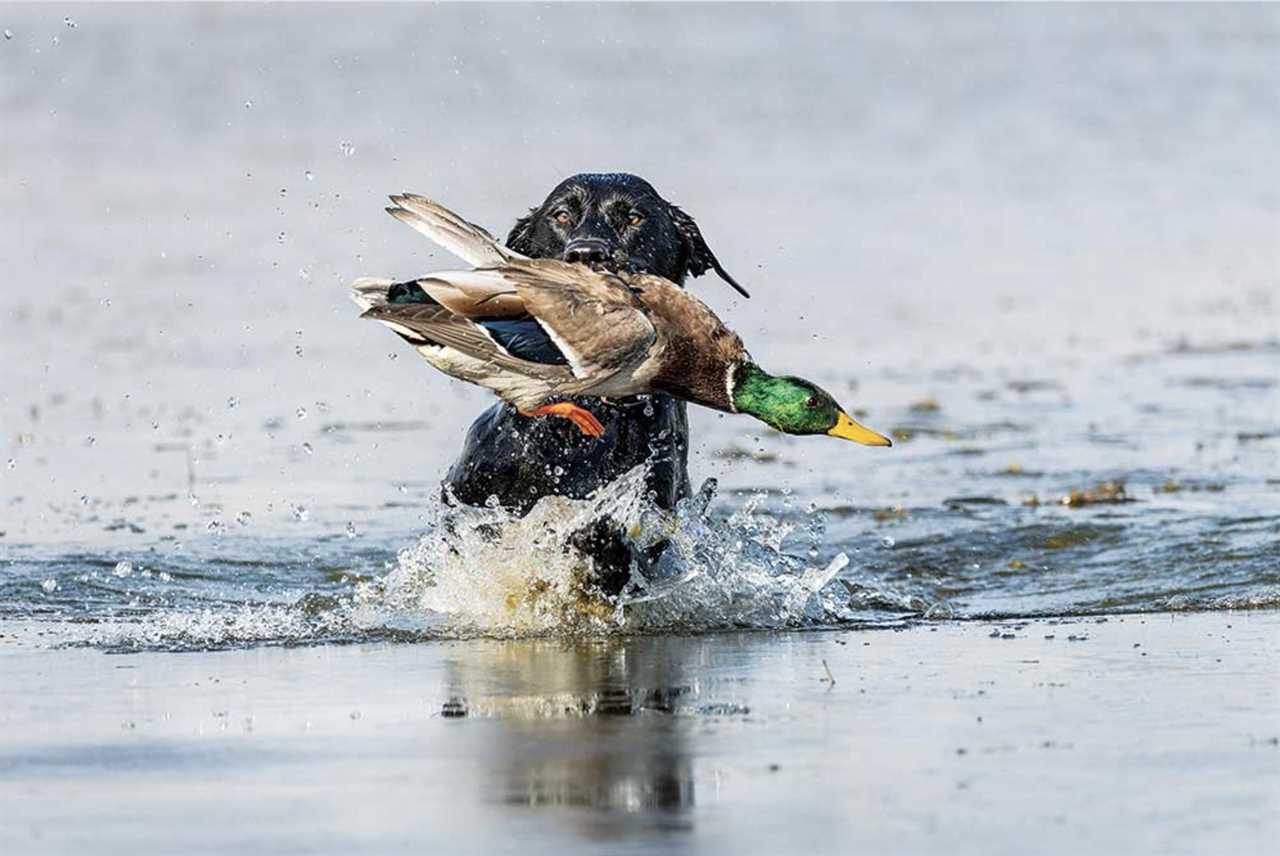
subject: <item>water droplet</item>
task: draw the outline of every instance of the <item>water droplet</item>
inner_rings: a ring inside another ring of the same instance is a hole
[[[240,526],[245,527],[249,525],[252,516],[250,512],[241,510],[236,516],[236,521]]]
[[[100,305],[104,307],[111,307],[111,298],[105,297],[100,299]]]
[[[41,588],[47,593],[52,593],[58,589],[58,583],[56,579],[51,578],[44,580],[41,584]]]
[[[280,196],[282,197],[286,197],[287,195],[287,188],[281,188],[279,192]]]
[[[96,444],[96,438],[92,435],[86,436],[86,445],[91,447]]]
[[[10,458],[7,462],[7,469],[12,470],[16,468],[17,464],[16,460],[14,458]]]
[[[303,349],[301,345],[297,345],[294,350],[297,357],[303,357]]]
[[[277,243],[284,243],[288,234],[284,231],[280,231],[277,236]]]
[[[309,281],[311,277],[310,271],[305,267],[301,267],[298,272],[301,279],[305,281]]]
[[[4,29],[3,33],[5,40],[11,40],[14,34],[10,29]]]
[[[885,536],[881,538],[881,545],[886,548],[893,548],[896,543],[895,539],[889,536]]]
[[[398,353],[392,352],[388,352],[388,358],[392,361],[398,360]]]
[[[345,529],[346,535],[348,539],[354,539],[357,535],[357,531],[355,526],[353,522],[348,522]]]
[[[355,145],[352,142],[344,140],[339,143],[339,151],[346,157],[350,157],[354,155],[356,151]]]
[[[234,396],[230,396],[227,400],[227,406],[229,409],[233,409],[238,406],[239,402],[238,397]]]
[[[120,578],[125,578],[131,576],[134,569],[132,563],[128,561],[120,561],[113,567],[113,575]]]
[[[252,99],[247,99],[244,103],[244,109],[248,110],[252,109],[254,105]]]
[[[220,536],[225,533],[226,526],[219,520],[215,519],[209,521],[206,527],[207,531],[208,531],[216,536]]]
[[[313,171],[308,170],[304,172],[304,176],[307,181],[313,181],[315,177]]]
[[[308,442],[304,442],[301,447],[304,452],[308,455],[312,455],[314,451],[312,445]]]
[[[397,486],[398,491],[402,494],[408,494],[408,489],[407,485],[401,484]]]
[[[298,505],[291,505],[291,511],[294,518],[299,521],[306,521],[309,516],[309,511],[304,506]]]
[[[158,580],[165,582],[169,582],[173,579],[169,573],[161,570],[158,574]]]
[[[64,17],[63,22],[66,27],[74,29],[78,26],[77,22],[68,16],[69,17]]]
[[[60,38],[56,35],[52,37],[51,42],[52,46],[57,47],[60,43]]]
[[[303,420],[307,418],[308,413],[305,407],[298,407],[295,413],[298,420]]]
[[[91,500],[87,495],[79,495],[79,501],[81,504],[86,506],[90,504]]]
[[[350,718],[353,720],[358,720],[361,718],[361,714],[359,710],[355,710],[350,713]]]

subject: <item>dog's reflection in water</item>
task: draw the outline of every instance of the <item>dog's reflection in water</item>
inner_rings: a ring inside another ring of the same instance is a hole
[[[470,645],[447,665],[450,698],[440,713],[478,727],[482,718],[493,730],[493,752],[487,756],[496,798],[511,805],[593,808],[592,826],[603,824],[613,831],[634,821],[649,825],[688,826],[687,813],[695,803],[695,783],[689,743],[698,713],[745,713],[745,707],[703,704],[701,684],[688,668],[706,662],[704,645],[695,639],[646,638],[625,640],[496,642]]]

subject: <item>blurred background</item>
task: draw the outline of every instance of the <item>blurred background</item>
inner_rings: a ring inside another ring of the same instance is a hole
[[[32,583],[81,563],[216,547],[250,557],[276,555],[262,538],[288,538],[297,562],[326,539],[381,557],[414,538],[469,422],[491,398],[431,369],[381,327],[360,321],[343,285],[359,274],[411,277],[456,262],[382,212],[388,192],[429,194],[499,234],[569,173],[633,171],[693,214],[724,265],[756,296],[745,302],[712,276],[691,283],[770,367],[811,376],[900,442],[888,452],[766,434],[756,422],[694,410],[692,475],[720,477],[723,497],[756,490],[828,514],[824,556],[868,544],[854,567],[930,601],[946,596],[977,609],[1042,610],[1043,600],[1003,603],[1012,585],[969,567],[1060,569],[1062,591],[1089,585],[1089,595],[1048,604],[1153,608],[1198,595],[1264,600],[1276,591],[1280,216],[1280,6],[1248,6],[472,6],[8,6],[0,10],[0,507],[0,552],[31,567],[20,594],[29,608],[46,595]],[[1136,502],[1079,531],[1089,509],[1057,509],[1060,496],[1117,479]],[[1175,582],[1149,583],[1153,561]]]

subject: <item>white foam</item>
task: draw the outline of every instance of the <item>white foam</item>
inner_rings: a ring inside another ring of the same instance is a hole
[[[361,589],[356,602],[369,609],[421,610],[441,616],[449,627],[460,632],[505,635],[595,632],[629,632],[662,629],[699,630],[728,627],[780,628],[833,622],[850,617],[847,588],[832,582],[849,561],[843,552],[824,565],[813,566],[783,550],[795,527],[758,512],[759,497],[747,503],[726,521],[706,513],[715,486],[710,484],[671,513],[655,506],[644,494],[644,467],[636,467],[590,499],[543,498],[523,519],[498,508],[444,509],[432,533],[402,552],[388,576]],[[643,571],[633,567],[631,583],[618,598],[609,598],[590,588],[591,559],[567,546],[573,533],[606,514],[640,547],[670,541],[656,567]]]

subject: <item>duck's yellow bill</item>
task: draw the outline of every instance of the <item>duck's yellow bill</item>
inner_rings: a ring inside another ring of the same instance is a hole
[[[863,426],[841,411],[838,415],[837,424],[828,431],[828,435],[845,439],[869,446],[893,446],[889,438]]]

